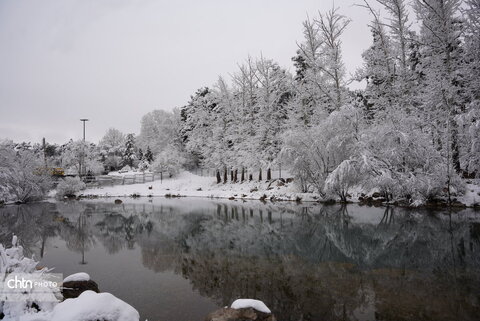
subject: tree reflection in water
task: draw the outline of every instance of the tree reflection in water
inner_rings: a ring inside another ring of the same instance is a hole
[[[42,253],[49,238],[58,236],[66,242],[68,249],[82,255],[81,262],[86,262],[85,253],[101,244],[108,255],[140,246],[143,265],[154,272],[173,271],[189,280],[194,290],[216,301],[219,306],[230,304],[235,298],[248,297],[262,299],[283,320],[450,320],[454,319],[475,320],[479,312],[480,292],[479,218],[473,211],[467,210],[449,215],[389,207],[383,208],[369,208],[352,205],[323,206],[250,202],[243,203],[220,201],[204,202],[199,206],[185,206],[183,200],[164,200],[159,205],[147,204],[65,203],[28,205],[0,208],[0,237],[2,241],[8,240],[13,232],[19,235],[25,247],[33,253]]]

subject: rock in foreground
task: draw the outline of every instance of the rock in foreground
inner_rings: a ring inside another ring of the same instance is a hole
[[[250,307],[251,308],[242,308],[238,309],[230,308],[223,308],[218,310],[211,313],[206,317],[205,321],[251,321],[276,321],[274,314],[262,312]]]
[[[139,314],[133,307],[109,293],[96,293],[92,291],[85,291],[77,299],[68,299],[63,302],[58,304],[54,309],[51,316],[51,321],[86,321],[109,320],[120,321],[139,321]]]
[[[95,281],[91,280],[87,280],[69,281],[66,278],[67,282],[64,281],[63,285],[62,292],[64,299],[75,298],[79,297],[82,293],[88,290],[98,293],[100,292],[98,286],[98,285]]]

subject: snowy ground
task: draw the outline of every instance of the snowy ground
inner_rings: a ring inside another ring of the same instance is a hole
[[[273,180],[269,182],[264,181],[260,182],[254,180],[250,182],[238,183],[217,184],[214,177],[206,177],[200,176],[187,172],[182,172],[174,178],[168,178],[142,184],[122,185],[109,186],[92,188],[82,191],[83,196],[118,197],[124,197],[133,195],[148,196],[164,196],[168,195],[197,197],[220,198],[227,198],[262,199],[260,198],[270,199],[273,197],[278,200],[296,200],[298,197],[305,201],[314,201],[318,199],[317,194],[307,193],[299,193],[297,188],[294,183],[287,183],[283,186],[278,186],[279,180]]]
[[[152,174],[152,172],[146,172],[130,170],[131,171],[113,171],[108,173],[107,175],[110,176],[114,176],[119,177],[128,176],[139,175],[148,174]]]
[[[159,196],[180,196],[214,198],[257,199],[262,199],[315,201],[322,200],[317,193],[300,193],[297,187],[293,182],[282,185],[278,180],[273,180],[269,182],[265,181],[260,182],[255,180],[241,183],[224,183],[217,184],[214,177],[199,176],[185,171],[173,178],[169,178],[141,184],[120,185],[90,188],[86,190],[82,191],[81,195],[86,196],[111,197],[126,197],[134,195],[145,197],[150,196],[154,197]],[[468,181],[466,185],[466,194],[456,199],[470,208],[480,203],[480,181]],[[355,188],[349,193],[352,195],[351,202],[358,202],[358,197],[362,192],[361,188]],[[370,196],[374,191],[373,190],[365,193]]]

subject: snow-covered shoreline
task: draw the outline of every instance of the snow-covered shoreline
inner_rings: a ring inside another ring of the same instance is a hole
[[[89,188],[77,194],[81,198],[101,198],[148,197],[189,197],[235,199],[252,200],[291,201],[314,202],[329,202],[332,200],[322,199],[317,193],[300,193],[293,182],[286,182],[275,179],[268,181],[246,181],[242,183],[223,183],[217,184],[214,177],[206,177],[193,174],[189,172],[183,171],[178,176],[171,178],[167,178],[162,181],[157,181],[138,184],[109,186]],[[461,207],[477,207],[480,203],[480,185],[472,183],[466,183],[466,194],[455,199],[454,206]],[[362,193],[368,194],[363,199],[367,199],[372,192],[365,193],[359,189],[355,189],[350,193],[352,197],[348,201],[354,203],[361,203]],[[376,206],[382,204],[381,199],[377,198],[373,198],[373,202]],[[390,205],[407,205],[396,203],[387,203]]]
[[[79,193],[78,196],[85,197],[126,197],[130,196],[153,197],[192,197],[238,199],[271,200],[278,200],[293,201],[297,200],[308,201],[316,201],[320,199],[316,194],[310,193],[299,193],[296,188],[293,182],[288,183],[284,183],[278,180],[266,181],[248,181],[241,183],[224,183],[217,184],[214,177],[208,177],[198,176],[189,172],[183,171],[177,176],[156,181],[138,184],[109,186],[89,188]]]

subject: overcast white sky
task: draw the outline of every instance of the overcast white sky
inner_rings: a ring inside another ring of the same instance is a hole
[[[18,141],[39,142],[43,136],[50,142],[62,143],[71,138],[80,139],[82,134],[80,118],[91,118],[87,125],[87,140],[97,142],[110,126],[126,132],[139,133],[141,116],[154,109],[169,110],[186,104],[192,94],[200,87],[212,85],[220,75],[228,77],[249,54],[254,57],[262,55],[276,61],[293,72],[291,57],[295,54],[297,41],[302,41],[302,22],[308,15],[313,16],[332,7],[333,1],[307,0],[192,0],[188,1],[134,0],[0,0],[0,139],[9,138]],[[353,20],[343,38],[343,55],[350,73],[362,65],[361,54],[370,44],[371,36],[367,26],[371,18],[366,10],[353,5],[362,0],[337,0],[334,5]]]

